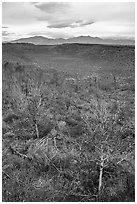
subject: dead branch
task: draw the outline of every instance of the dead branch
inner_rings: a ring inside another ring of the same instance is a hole
[[[31,158],[26,155],[23,154],[16,150],[12,147],[10,145],[9,149],[11,150],[12,154],[14,154],[20,156],[22,158],[31,160]]]

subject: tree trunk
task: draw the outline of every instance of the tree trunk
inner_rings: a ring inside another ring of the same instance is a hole
[[[35,127],[37,138],[39,138],[39,132],[38,128],[37,123],[35,123]]]
[[[103,165],[104,163],[103,156],[102,154],[101,159],[100,170],[99,181],[99,185],[98,189],[99,195],[101,190],[102,185],[102,181],[103,171]]]

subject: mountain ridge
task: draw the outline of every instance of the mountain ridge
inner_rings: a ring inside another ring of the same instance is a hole
[[[31,43],[37,45],[53,45],[69,43],[74,43],[91,44],[103,44],[126,45],[135,45],[135,41],[134,40],[124,39],[103,39],[98,37],[82,36],[75,37],[66,39],[60,38],[56,39],[43,37],[44,36],[35,36],[27,38],[22,38],[9,42],[12,43]]]

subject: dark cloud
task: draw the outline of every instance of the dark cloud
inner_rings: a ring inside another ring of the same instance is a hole
[[[67,12],[65,11],[69,8],[69,4],[68,3],[60,2],[51,2],[49,3],[45,3],[35,4],[35,7],[41,10],[41,11],[51,14],[49,13],[60,12],[64,12],[62,13]]]
[[[73,28],[78,27],[82,27],[87,25],[91,25],[91,24],[95,23],[95,22],[91,20],[89,21],[77,20],[79,21],[72,21],[64,22],[66,21],[62,22],[57,22],[50,24],[52,25],[46,26],[49,28],[63,28],[68,27]]]
[[[54,22],[52,23],[48,26],[46,27],[51,28],[61,28],[70,27],[72,23],[72,21],[62,21],[58,22]]]

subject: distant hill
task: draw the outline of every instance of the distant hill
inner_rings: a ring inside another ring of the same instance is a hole
[[[101,71],[103,74],[106,70],[108,72],[113,70],[115,74],[119,75],[121,73],[126,76],[131,75],[131,73],[134,73],[135,59],[135,46],[113,45],[104,45],[82,44],[78,44],[74,43],[70,44],[52,45],[36,45],[28,43],[3,43],[2,48],[2,59],[3,63],[10,62],[24,64],[26,65],[37,66],[43,69],[53,69],[66,71],[70,73],[77,73],[83,76],[93,73],[98,72],[100,75]]]
[[[73,43],[96,44],[103,44],[120,45],[135,45],[135,41],[134,40],[122,39],[116,39],[118,40],[110,39],[104,39],[96,37],[85,36],[81,36],[67,39],[60,38],[56,39],[52,39],[41,36],[33,36],[35,37],[23,38],[16,40],[10,42],[13,43],[31,43],[37,45],[53,45],[69,43]]]

